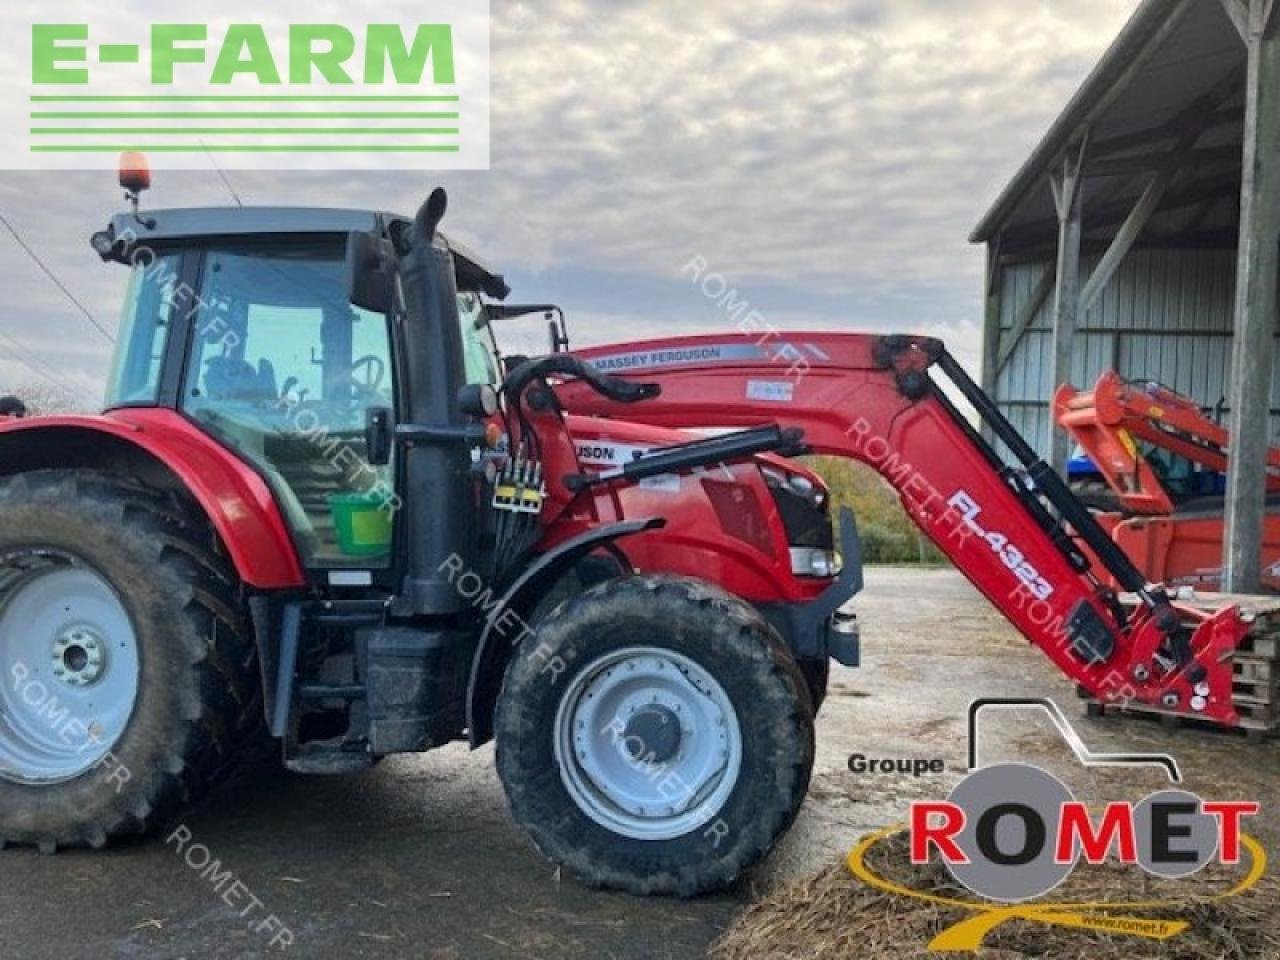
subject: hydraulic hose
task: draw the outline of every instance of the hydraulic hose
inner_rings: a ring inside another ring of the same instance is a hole
[[[621,403],[632,403],[660,396],[662,386],[652,383],[637,383],[603,373],[597,367],[570,354],[557,354],[529,360],[515,368],[503,381],[502,390],[512,402],[517,401],[527,386],[535,380],[553,374],[569,376],[582,380],[607,399]]]

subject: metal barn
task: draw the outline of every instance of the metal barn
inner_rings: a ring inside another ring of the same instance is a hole
[[[1264,499],[1264,456],[1268,438],[1280,435],[1280,390],[1276,376],[1277,262],[1280,246],[1280,46],[1274,0],[1146,0],[973,232],[971,240],[987,245],[988,261],[983,353],[983,385],[1044,456],[1061,469],[1068,455],[1066,436],[1051,425],[1050,400],[1058,383],[1088,386],[1107,367],[1127,377],[1156,380],[1220,410],[1233,431],[1227,502],[1226,577],[1232,590],[1256,589]]]

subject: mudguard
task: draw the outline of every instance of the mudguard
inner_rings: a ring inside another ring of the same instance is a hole
[[[262,590],[305,586],[305,576],[285,521],[265,478],[174,410],[155,408],[119,409],[99,416],[75,415],[38,417],[0,422],[0,476],[41,469],[82,469],[113,470],[164,487],[179,489],[189,494],[203,509],[245,584]]]
[[[667,522],[660,517],[622,522],[595,528],[562,543],[543,554],[525,568],[489,612],[474,654],[467,689],[467,726],[470,745],[474,750],[492,738],[492,715],[498,684],[490,681],[500,678],[513,645],[526,637],[529,631],[520,617],[535,605],[536,598],[551,588],[561,576],[592,552],[621,538],[660,528]],[[512,637],[513,617],[516,635]]]

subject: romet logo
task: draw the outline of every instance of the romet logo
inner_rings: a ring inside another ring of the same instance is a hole
[[[1076,799],[1065,783],[1041,767],[1020,763],[1000,763],[975,769],[943,800],[912,803],[908,827],[911,863],[923,866],[938,857],[957,882],[993,905],[982,905],[903,888],[875,874],[867,865],[867,851],[896,830],[884,831],[864,841],[848,857],[853,874],[872,886],[937,904],[973,909],[977,915],[944,931],[928,946],[932,950],[977,950],[986,934],[1005,921],[1020,919],[1163,941],[1187,929],[1186,921],[1136,916],[1135,912],[1169,906],[1158,902],[1098,903],[1049,903],[1035,902],[1061,885],[1076,869],[1113,860],[1167,881],[1191,877],[1213,862],[1242,869],[1244,877],[1222,896],[1234,896],[1251,888],[1264,873],[1266,858],[1261,846],[1244,832],[1245,820],[1260,813],[1260,804],[1251,800],[1207,800],[1180,788],[1157,791],[1136,803],[1116,800],[1095,811]],[[1088,751],[1052,701],[977,701],[970,711],[970,767],[976,767],[977,717],[983,706],[1032,707],[1045,710],[1085,766],[1160,766],[1175,783],[1181,779],[1175,761],[1164,755],[1094,755]]]
[[[120,152],[133,150],[155,155],[157,164],[173,167],[374,167],[486,168],[489,160],[488,0],[452,3],[394,0],[379,5],[376,22],[315,22],[313,9],[298,0],[274,4],[265,15],[261,6],[238,0],[219,3],[217,20],[179,23],[169,8],[153,0],[142,0],[135,6],[155,11],[153,18],[105,18],[85,2],[67,4],[84,12],[80,18],[60,8],[57,22],[29,22],[10,8],[0,13],[6,36],[29,37],[29,84],[2,96],[8,136],[20,138],[19,149],[4,152],[11,166],[110,166]]]

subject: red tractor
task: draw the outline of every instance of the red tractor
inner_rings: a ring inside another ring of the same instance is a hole
[[[1076,682],[1105,701],[1129,700],[1230,725],[1263,722],[1232,697],[1232,658],[1256,621],[1231,604],[1210,611],[1178,603],[1146,580],[935,339],[858,334],[726,334],[565,352],[563,322],[546,357],[499,357],[493,326],[532,308],[504,305],[506,282],[438,229],[446,198],[437,190],[412,219],[377,212],[268,208],[131,211],[91,239],[101,258],[131,270],[104,415],[33,418],[0,426],[0,839],[52,850],[151,828],[210,786],[265,727],[293,771],[337,774],[365,769],[387,754],[496,739],[496,762],[514,814],[542,852],[591,884],[642,893],[694,894],[726,885],[765,853],[791,824],[806,792],[829,659],[858,663],[856,624],[840,610],[862,585],[854,518],[842,512],[839,568],[825,488],[791,456],[814,451],[863,461],[896,486],[911,517],[1002,612]],[[939,378],[963,392],[1021,464],[1007,465],[946,399]]]
[[[565,416],[548,379],[573,374],[620,402],[644,401],[651,390],[600,374],[564,352],[536,362],[498,355],[493,325],[524,310],[500,305],[509,288],[483,261],[437,231],[445,200],[438,191],[416,217],[322,209],[200,209],[122,213],[92,243],[104,260],[129,270],[129,285],[103,415],[39,417],[0,425],[0,843],[90,847],[158,824],[217,781],[252,738],[277,737],[287,768],[312,774],[361,771],[387,754],[426,750],[464,737],[476,748],[493,738],[513,811],[544,851],[596,884],[643,892],[692,893],[725,884],[770,848],[793,819],[805,793],[813,756],[813,714],[825,691],[828,657],[857,663],[856,626],[838,610],[858,589],[855,545],[839,580],[826,490],[814,473],[782,456],[799,448],[797,435],[774,426],[718,439],[614,420]],[[589,484],[657,449],[667,469],[637,484]]]

